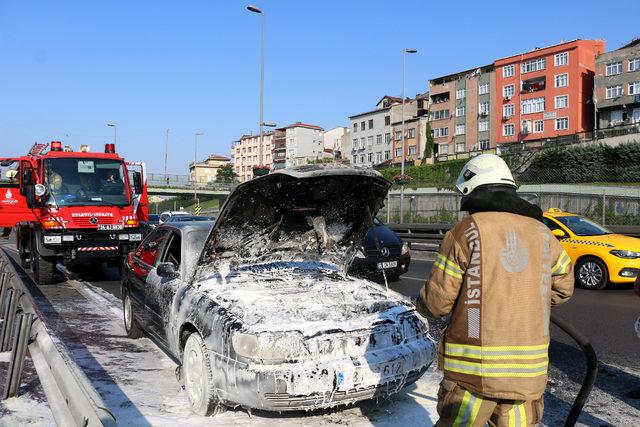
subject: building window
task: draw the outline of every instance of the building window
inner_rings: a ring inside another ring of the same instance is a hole
[[[465,113],[466,109],[463,105],[463,107],[456,107],[455,113],[457,118],[458,117],[465,116]]]
[[[357,156],[354,155],[353,158],[352,162],[353,164],[357,164]]]
[[[608,99],[618,97],[623,95],[622,85],[617,85],[613,86],[610,86],[606,88],[606,98]]]
[[[482,150],[486,150],[490,149],[490,144],[488,139],[484,139],[486,140],[480,140],[479,143],[479,149]]]
[[[358,138],[354,138],[352,141],[352,150],[356,150],[358,147]]]
[[[542,120],[536,120],[534,121],[534,125],[533,132],[536,133],[540,133],[544,132],[544,121]]]
[[[481,131],[488,131],[489,129],[489,121],[487,120],[483,120],[478,122],[478,130]]]
[[[480,84],[478,87],[478,93],[479,95],[488,94],[489,92],[489,83],[483,83],[485,84]]]
[[[457,124],[455,127],[455,134],[457,135],[461,135],[465,134],[465,125],[463,124]]]
[[[489,102],[481,102],[483,103],[479,103],[479,113],[482,114],[489,114]]]
[[[401,140],[402,136],[402,132],[400,131],[396,131],[395,134],[395,140],[397,141]]]
[[[360,140],[360,147],[358,148],[363,149],[365,148],[365,139],[363,136]]]
[[[607,76],[621,74],[622,72],[622,63],[621,61],[609,64],[606,65],[606,74]]]
[[[629,60],[628,69],[628,71],[633,72],[631,71],[636,71],[640,70],[640,58],[634,58]]]
[[[391,133],[387,132],[386,134],[385,132],[385,143],[389,144],[391,141]]]
[[[363,131],[365,130],[365,123],[363,120],[361,123],[360,130]]]
[[[567,87],[568,85],[568,75],[569,74],[565,73],[564,74],[560,74],[555,76],[555,86],[556,88],[563,87]]]
[[[376,144],[382,144],[382,134],[378,134],[377,136],[376,134]]]
[[[536,98],[529,99],[522,101],[521,110],[522,114],[526,114],[542,112],[545,110],[545,97],[540,97]]]
[[[503,97],[506,98],[511,98],[515,93],[515,85],[512,84],[510,85],[503,86]]]
[[[503,136],[513,136],[515,133],[515,125],[513,124],[505,124],[507,125],[503,125]]]
[[[417,146],[413,145],[408,147],[408,155],[416,155],[417,150]]]
[[[369,119],[368,124],[368,128],[371,129],[373,128],[373,123],[374,123],[373,119]]]
[[[556,96],[555,99],[555,105],[554,105],[556,109],[565,108],[569,107],[568,106],[568,95],[563,95],[559,96]]]
[[[466,89],[457,89],[456,92],[456,99],[462,99],[466,97]]]
[[[503,78],[511,77],[514,76],[515,72],[515,67],[512,63],[512,65],[507,65],[502,68],[502,72]]]
[[[357,123],[354,123],[353,126],[353,131],[354,133],[357,132],[358,127]]]
[[[523,134],[527,134],[531,132],[532,123],[531,120],[523,120],[522,123],[522,128],[521,126],[522,132]]]
[[[622,110],[615,110],[610,112],[610,125],[614,125],[621,124],[623,121],[623,114]]]
[[[555,130],[567,130],[568,128],[568,124],[569,122],[567,117],[562,117],[564,118],[557,118],[555,121]]]
[[[438,147],[438,152],[440,155],[444,154],[444,155],[448,154],[448,144],[439,144]]]
[[[447,127],[443,127],[441,128],[437,128],[433,129],[434,137],[438,138],[439,137],[445,137],[449,135],[449,128]]]
[[[384,153],[384,158],[385,160],[389,160],[390,158],[390,150],[386,150]]]
[[[449,112],[448,108],[443,110],[439,110],[433,111],[431,113],[431,120],[435,120],[448,119],[449,117]]]
[[[378,163],[382,162],[383,157],[382,156],[382,152],[376,152],[376,163]]]
[[[252,147],[247,147],[247,152],[250,153],[251,153],[252,149]]]
[[[567,65],[568,63],[568,52],[563,52],[561,53],[555,54],[554,59],[554,64],[556,67],[561,66]]]
[[[456,147],[455,145],[456,152],[460,153],[465,151],[466,149],[466,147],[465,142],[456,142]]]
[[[360,163],[364,163],[365,159],[364,161],[364,154],[363,154],[361,155],[360,156]]]
[[[385,116],[385,126],[389,126],[390,124],[390,116]]]
[[[408,138],[415,138],[416,134],[416,129],[414,128],[410,128],[408,131]]]
[[[503,106],[503,117],[510,117],[514,116],[515,112],[515,108],[514,104],[507,104]]]
[[[368,152],[367,157],[368,162],[372,162],[372,157],[373,153],[369,153]]]
[[[629,83],[628,88],[628,94],[631,95],[635,95],[640,94],[640,81],[636,81],[636,82]]]
[[[395,157],[401,157],[402,155],[402,148],[396,148],[395,151]]]
[[[634,108],[632,111],[632,122],[635,123],[640,123],[640,108]]]
[[[546,69],[546,62],[545,58],[539,58],[537,59],[525,62],[521,64],[521,73],[528,73]]]

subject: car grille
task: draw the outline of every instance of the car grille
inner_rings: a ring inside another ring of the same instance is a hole
[[[395,257],[400,255],[401,253],[401,246],[399,245],[384,245],[386,246],[381,246],[381,250],[383,248],[387,248],[389,251],[389,257]],[[371,257],[382,257],[381,253],[375,247],[373,248],[369,248],[365,249],[365,252],[366,256]]]
[[[115,222],[113,217],[96,217],[97,221],[94,225],[90,222],[92,217],[74,217],[73,220],[75,224],[79,226],[88,227],[95,226],[99,224],[114,224]]]
[[[403,339],[403,331],[395,324],[378,324],[373,329],[356,334],[330,334],[308,339],[306,343],[307,348],[312,358],[316,359],[326,357],[336,358],[348,356],[349,357],[355,357],[364,355],[368,351],[386,348],[400,344]]]
[[[401,379],[361,389],[355,389],[344,391],[333,391],[325,393],[316,393],[308,395],[292,395],[285,393],[265,393],[264,397],[273,404],[274,408],[294,410],[310,406],[330,406],[345,400],[353,401],[387,396],[398,391],[398,388],[414,383],[425,372],[426,368],[410,372],[404,381]],[[326,398],[331,395],[331,399]]]

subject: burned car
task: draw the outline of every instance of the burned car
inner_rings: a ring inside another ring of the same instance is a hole
[[[383,201],[390,184],[378,172],[349,168],[310,166],[274,173],[240,184],[226,201],[215,224],[205,223],[167,223],[156,228],[127,260],[122,282],[125,327],[130,337],[140,337],[143,331],[155,337],[181,364],[181,376],[194,412],[209,415],[227,406],[283,411],[326,408],[376,397],[387,397],[419,379],[434,359],[436,350],[425,320],[417,315],[411,301],[381,285],[346,274],[358,245]]]

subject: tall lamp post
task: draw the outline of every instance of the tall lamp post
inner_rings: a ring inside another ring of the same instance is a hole
[[[167,174],[167,169],[168,153],[169,135],[170,129],[167,129],[166,132],[165,154],[164,165],[164,170],[165,180],[168,187],[169,184],[169,178]]]
[[[198,204],[199,206],[199,201],[197,195],[197,151],[198,137],[203,135],[203,133],[195,133],[194,138],[195,136],[194,155],[194,161],[193,165],[194,169],[194,203]]]
[[[116,124],[110,123],[106,125],[109,127],[112,127],[114,131],[114,145],[116,144],[117,134],[117,128]]]
[[[260,165],[264,165],[263,158],[263,146],[264,142],[263,138],[264,112],[264,37],[265,15],[261,9],[254,5],[250,5],[245,8],[251,12],[261,14],[261,64],[260,87],[260,109],[259,130],[260,136],[259,159]]]
[[[417,50],[413,48],[405,48],[403,51],[403,65],[402,88],[402,107],[401,111],[402,119],[402,139],[401,148],[402,152],[401,163],[401,176],[403,176],[405,171],[405,138],[406,140],[405,131],[405,91],[406,69],[406,53],[417,53]],[[404,201],[404,182],[401,186],[400,209],[400,223],[402,224],[404,219],[403,215]]]

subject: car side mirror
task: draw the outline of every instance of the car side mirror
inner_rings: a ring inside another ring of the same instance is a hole
[[[560,239],[568,237],[567,236],[567,235],[563,230],[559,229],[554,229],[553,231],[552,229],[552,233],[556,238]]]
[[[163,262],[158,264],[156,268],[157,275],[161,277],[172,278],[176,278],[179,274],[176,270],[176,268],[174,264],[170,262]]]
[[[143,190],[142,185],[142,177],[140,172],[134,170],[133,175],[133,189],[135,194],[142,194]]]

